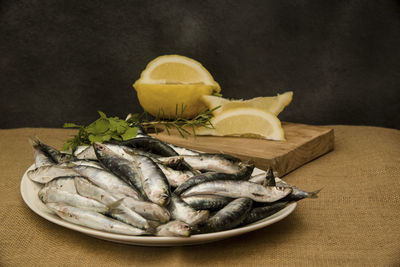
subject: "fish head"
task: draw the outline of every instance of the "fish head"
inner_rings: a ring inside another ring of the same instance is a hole
[[[293,190],[291,187],[281,186],[275,186],[274,188],[275,194],[281,197],[284,197],[290,194]]]
[[[189,224],[179,221],[175,221],[172,227],[175,229],[171,232],[175,232],[177,233],[181,236],[186,236],[186,237],[190,235],[191,227],[190,228]]]
[[[47,197],[48,187],[46,186],[44,187],[38,192],[38,196],[42,201],[42,202],[46,203],[47,201]]]
[[[103,158],[109,155],[114,154],[115,154],[112,149],[111,149],[105,144],[100,143],[98,142],[94,142],[93,145],[95,153],[98,159]]]

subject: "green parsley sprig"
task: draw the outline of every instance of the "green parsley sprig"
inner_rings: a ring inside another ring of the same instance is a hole
[[[63,146],[63,150],[74,150],[77,146],[84,145],[89,145],[94,143],[92,142],[101,142],[108,141],[112,139],[117,140],[127,140],[135,137],[138,131],[137,127],[128,122],[117,117],[107,117],[105,113],[98,111],[100,118],[95,121],[87,126],[78,125],[74,123],[66,123],[62,126],[65,128],[78,128],[79,130],[77,135],[72,138],[67,140]]]

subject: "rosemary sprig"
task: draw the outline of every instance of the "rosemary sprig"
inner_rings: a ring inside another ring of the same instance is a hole
[[[182,116],[186,108],[183,104],[179,110],[178,105],[177,104],[176,107],[174,119],[168,120],[164,119],[164,112],[162,108],[160,108],[158,114],[154,119],[150,120],[145,116],[139,116],[142,118],[137,120],[133,120],[129,118],[128,122],[139,124],[145,131],[154,130],[157,134],[160,128],[165,130],[170,135],[170,128],[175,128],[182,137],[193,134],[196,137],[196,128],[201,127],[210,128],[214,128],[210,120],[212,116],[212,112],[219,108],[220,106],[214,108],[210,110],[206,109],[195,117],[191,119],[187,119]],[[191,128],[191,132],[187,130]]]

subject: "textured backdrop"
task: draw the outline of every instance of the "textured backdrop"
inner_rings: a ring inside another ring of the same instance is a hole
[[[97,109],[109,114],[124,117],[128,112],[141,112],[136,95],[131,86],[151,59],[163,54],[182,54],[200,61],[221,85],[223,96],[233,98],[246,98],[271,95],[289,90],[295,91],[293,103],[279,116],[282,120],[314,124],[359,124],[400,128],[400,1],[390,1],[185,1],[11,1],[1,0],[0,5],[0,129],[26,126],[59,127],[65,122],[88,123],[97,118]]]

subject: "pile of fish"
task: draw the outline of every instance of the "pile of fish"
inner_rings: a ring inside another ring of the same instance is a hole
[[[276,178],[271,170],[252,176],[254,165],[242,161],[231,155],[202,153],[169,144],[142,133],[135,138],[125,141],[114,141],[101,144],[96,142],[91,146],[78,147],[72,154],[62,152],[35,139],[31,142],[34,148],[35,168],[27,172],[27,176],[33,181],[44,185],[38,193],[40,199],[52,211],[66,221],[94,229],[120,234],[134,235],[176,236],[185,237],[194,234],[208,233],[226,230],[252,223],[267,217],[281,210],[291,202],[310,197],[316,197],[318,192],[305,192]]]

